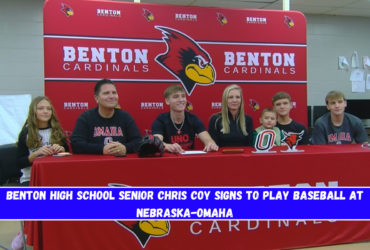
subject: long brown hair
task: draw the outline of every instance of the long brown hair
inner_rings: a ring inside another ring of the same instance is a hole
[[[28,148],[37,148],[41,146],[41,137],[38,133],[39,127],[38,129],[38,124],[36,116],[37,104],[44,100],[48,101],[51,107],[52,112],[51,117],[49,121],[49,125],[52,129],[50,140],[53,144],[57,144],[62,145],[65,143],[66,137],[60,124],[53,106],[51,102],[46,96],[40,96],[33,99],[30,104],[29,109],[28,116],[24,125],[23,128],[28,127],[28,135],[26,140],[26,144]]]

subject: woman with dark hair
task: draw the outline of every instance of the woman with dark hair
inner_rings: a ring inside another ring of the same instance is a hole
[[[248,115],[244,113],[244,102],[243,98],[242,89],[237,85],[230,85],[224,90],[222,98],[222,108],[221,113],[217,113],[211,116],[209,123],[209,133],[216,144],[220,147],[245,146],[252,146],[253,138],[253,123],[252,118]]]

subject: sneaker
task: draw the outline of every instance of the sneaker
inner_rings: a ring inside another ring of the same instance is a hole
[[[13,240],[11,244],[11,248],[14,250],[23,250],[23,244],[22,235],[20,231],[15,238]]]

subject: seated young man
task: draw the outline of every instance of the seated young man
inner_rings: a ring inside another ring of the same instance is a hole
[[[299,133],[304,130],[304,133],[301,140],[300,140],[298,144],[301,145],[306,145],[310,144],[309,141],[309,134],[305,126],[302,124],[295,121],[290,118],[289,113],[293,106],[291,102],[291,98],[289,94],[285,92],[277,92],[272,98],[272,102],[274,110],[277,112],[278,116],[276,127],[288,133],[290,132],[295,133]]]
[[[347,104],[345,97],[343,93],[339,91],[332,91],[327,94],[326,99],[326,104],[327,108],[330,112],[319,118],[316,122],[314,128],[312,139],[313,144],[351,144],[353,140],[357,143],[362,143],[364,144],[368,142],[368,137],[364,128],[362,121],[358,118],[350,114],[344,112],[345,108]]]
[[[170,112],[160,114],[152,125],[152,134],[159,137],[164,142],[165,150],[175,153],[180,152],[184,152],[184,150],[189,150],[194,149],[194,140],[196,133],[205,146],[204,151],[217,151],[218,147],[207,132],[203,123],[196,115],[184,111],[187,103],[185,91],[180,85],[172,85],[165,90],[164,95],[166,104],[170,106]]]

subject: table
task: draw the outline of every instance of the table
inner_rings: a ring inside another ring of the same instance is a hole
[[[129,155],[125,158],[97,155],[76,155],[61,158],[46,157],[35,160],[32,170],[31,186],[106,186],[110,183],[119,183],[131,186],[268,186],[279,185],[300,186],[304,185],[317,186],[323,185],[356,186],[370,186],[369,169],[370,150],[353,145],[344,145],[298,146],[304,153],[280,153],[287,147],[273,147],[277,154],[253,154],[254,148],[244,148],[244,153],[231,155],[214,152],[203,155],[176,155],[169,153],[157,158],[138,158],[135,154]],[[370,240],[370,222],[358,221],[354,222],[344,221],[339,222],[319,221],[190,221],[170,221],[170,233],[163,237],[148,237],[140,242],[133,233],[114,221],[43,221],[41,222],[29,222],[27,228],[28,232],[27,243],[34,246],[34,250],[45,249],[90,249],[162,249],[284,249],[354,242]]]

